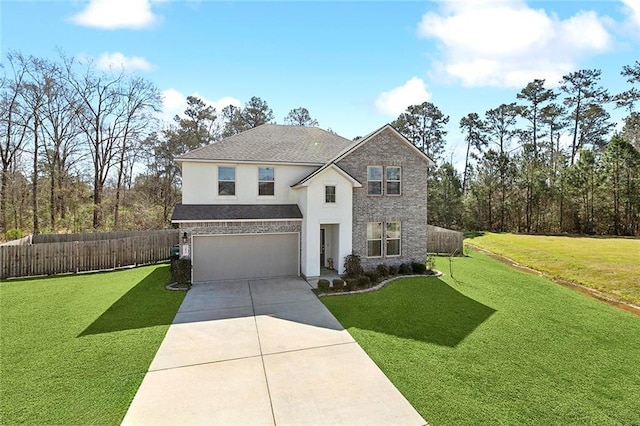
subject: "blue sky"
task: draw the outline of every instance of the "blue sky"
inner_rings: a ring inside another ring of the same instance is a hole
[[[453,154],[455,163],[460,163],[465,146],[458,128],[459,119],[470,112],[482,113],[503,103],[515,101],[516,93],[534,78],[546,78],[549,85],[556,85],[563,74],[583,68],[602,68],[602,83],[615,93],[628,88],[619,71],[640,58],[640,0],[573,1],[461,0],[432,2],[340,1],[312,2],[305,1],[249,2],[146,0],[42,1],[1,1],[0,49],[3,57],[9,49],[36,56],[55,58],[57,47],[69,55],[93,59],[98,67],[132,70],[154,82],[164,94],[166,118],[184,110],[186,96],[196,94],[220,109],[228,103],[240,104],[257,95],[268,102],[280,124],[289,110],[304,105],[321,125],[349,138],[365,134],[394,119],[408,105],[430,100],[451,117],[446,158]],[[620,118],[623,112],[611,110],[613,117]]]

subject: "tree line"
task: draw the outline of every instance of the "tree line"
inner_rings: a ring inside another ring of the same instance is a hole
[[[9,51],[0,69],[0,232],[82,232],[88,230],[155,229],[169,226],[173,206],[180,201],[180,170],[174,160],[177,155],[266,123],[276,122],[273,112],[265,100],[254,96],[241,106],[230,105],[219,110],[196,97],[188,96],[186,110],[168,123],[158,119],[162,103],[161,93],[152,82],[121,70],[101,71],[90,61],[81,61],[60,53],[54,61]],[[470,112],[458,122],[466,144],[464,162],[460,172],[443,157],[450,118],[431,102],[410,106],[391,124],[437,163],[429,173],[429,223],[449,228],[542,233],[574,233],[640,235],[640,115],[634,108],[640,97],[640,61],[621,69],[630,87],[621,93],[612,94],[600,84],[601,70],[581,70],[565,75],[556,88],[548,88],[543,79],[535,79],[515,94],[513,100],[483,112]],[[286,125],[318,126],[305,107],[293,108],[283,120]],[[618,132],[607,109],[617,108],[625,112],[624,125]]]
[[[640,61],[624,67],[621,72],[629,85],[627,90],[614,95],[600,84],[601,70],[585,69],[564,75],[557,88],[548,88],[543,79],[534,79],[515,95],[512,102],[499,105],[482,113],[470,112],[460,120],[459,127],[466,143],[463,172],[458,172],[450,162],[442,159],[449,118],[438,107],[429,102],[408,107],[392,124],[416,146],[439,164],[431,170],[429,182],[429,222],[436,225],[463,230],[483,230],[537,233],[564,233],[640,235],[640,114],[633,109],[640,98]],[[617,132],[606,106],[625,110],[624,126]]]
[[[91,60],[82,62],[61,52],[54,61],[11,51],[0,66],[0,233],[15,237],[24,232],[79,232],[91,230],[149,229],[167,227],[173,207],[180,198],[180,172],[173,159],[177,155],[262,124],[274,121],[274,115],[267,103],[258,97],[253,97],[241,107],[230,105],[219,111],[195,97],[188,97],[184,115],[175,117],[170,124],[158,119],[162,104],[161,93],[153,83],[139,76],[120,70],[100,71]],[[318,125],[305,107],[290,110],[283,122],[294,125]]]

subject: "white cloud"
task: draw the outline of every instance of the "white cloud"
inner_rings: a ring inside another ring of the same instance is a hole
[[[159,19],[151,10],[151,4],[150,0],[91,0],[83,11],[71,17],[71,21],[79,25],[104,29],[118,29],[122,28],[137,29],[147,28],[157,23]]]
[[[626,7],[629,17],[636,29],[640,29],[640,0],[622,0]]]
[[[163,104],[160,118],[164,121],[173,122],[173,118],[177,115],[182,116],[187,106],[187,96],[175,89],[171,88],[161,92]],[[224,107],[231,105],[241,107],[241,102],[237,99],[229,96],[223,97],[217,100],[210,100],[196,92],[191,95],[199,98],[208,105],[213,106],[218,114],[219,114]]]
[[[534,78],[545,78],[550,85],[556,84],[562,75],[577,69],[579,60],[588,56],[606,51],[612,44],[611,37],[604,27],[604,19],[590,11],[582,11],[567,19],[562,19],[541,9],[532,9],[522,0],[490,0],[470,2],[451,0],[441,2],[441,11],[424,14],[417,31],[419,37],[436,39],[443,55],[442,61],[434,64],[435,70],[468,86],[522,87]]]
[[[150,71],[154,68],[147,60],[141,57],[135,56],[128,57],[119,52],[110,53],[106,52],[101,54],[95,62],[96,68],[105,71],[118,71],[122,70],[129,71]]]
[[[402,85],[380,94],[375,101],[376,108],[379,112],[390,115],[398,115],[405,111],[408,106],[422,103],[430,99],[431,95],[427,90],[424,81],[417,77],[413,77]]]

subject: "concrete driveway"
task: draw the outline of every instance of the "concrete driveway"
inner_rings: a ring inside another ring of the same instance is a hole
[[[298,425],[302,424],[422,425],[427,424],[311,291],[309,284],[297,277],[265,280],[233,281],[194,285],[187,294],[124,419],[122,424],[137,424]]]

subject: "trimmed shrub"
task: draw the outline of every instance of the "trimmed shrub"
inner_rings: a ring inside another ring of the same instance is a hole
[[[173,279],[176,283],[181,284],[186,284],[190,283],[191,275],[191,259],[185,258],[181,258],[175,260],[171,262]]]
[[[399,274],[404,275],[409,275],[413,273],[413,270],[410,264],[406,263],[402,263],[399,267]]]
[[[397,265],[393,265],[389,266],[389,275],[393,276],[398,275],[399,271],[399,269]]]
[[[330,287],[330,283],[329,280],[325,279],[319,279],[317,285],[318,289],[324,292],[328,292]]]
[[[377,284],[380,280],[380,274],[376,271],[368,271],[363,275],[367,276],[370,280],[371,284]]]
[[[345,283],[342,279],[336,278],[337,279],[333,279],[332,285],[333,283],[333,289],[336,291],[342,291],[344,287]]]
[[[351,278],[355,278],[363,274],[363,269],[361,265],[361,260],[359,255],[353,253],[346,256],[345,259],[345,272],[347,276]]]
[[[425,274],[427,269],[426,264],[419,263],[417,262],[413,262],[411,265],[412,269],[414,274]]]
[[[357,284],[358,288],[369,288],[371,285],[371,281],[369,277],[365,275],[364,275],[357,278]]]
[[[379,264],[378,266],[377,264],[376,270],[379,274],[382,277],[386,277],[390,275],[390,269],[387,265],[383,264]]]
[[[351,291],[356,289],[357,287],[358,280],[355,278],[347,278],[345,281],[345,291]]]

